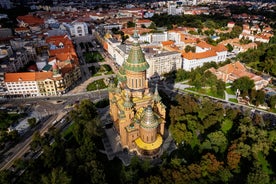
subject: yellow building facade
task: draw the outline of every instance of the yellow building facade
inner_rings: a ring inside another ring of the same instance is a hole
[[[148,81],[146,77],[146,71],[149,67],[149,65],[145,59],[143,52],[137,40],[135,40],[129,54],[128,58],[124,62],[117,75],[118,81],[117,87],[111,79],[109,86],[110,114],[114,124],[114,126],[120,137],[121,144],[123,148],[127,148],[130,152],[136,151],[138,155],[142,157],[153,158],[157,157],[162,153],[162,149],[166,112],[166,107],[161,101],[161,97],[160,97],[156,86],[154,93],[151,93],[148,85]]]

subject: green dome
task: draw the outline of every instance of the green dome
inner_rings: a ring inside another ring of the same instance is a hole
[[[156,116],[155,116],[151,106],[148,106],[144,111],[144,112],[141,119],[141,126],[144,128],[156,128],[159,124],[158,120],[157,120]]]
[[[147,70],[149,68],[149,64],[147,62],[140,46],[138,42],[134,42],[134,43],[129,53],[129,55],[126,61],[124,61],[123,66],[125,70],[127,70],[135,72],[139,72]]]

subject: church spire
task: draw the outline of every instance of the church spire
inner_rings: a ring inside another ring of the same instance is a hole
[[[153,98],[155,102],[159,102],[161,99],[161,98],[158,91],[158,86],[156,83],[155,90]]]

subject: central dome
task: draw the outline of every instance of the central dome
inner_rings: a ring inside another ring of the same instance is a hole
[[[149,64],[147,62],[140,46],[139,43],[134,43],[129,53],[129,55],[127,59],[123,64],[124,69],[135,72],[139,72],[147,70],[149,68]]]

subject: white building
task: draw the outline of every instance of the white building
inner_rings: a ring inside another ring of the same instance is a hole
[[[25,73],[18,73],[17,72],[18,76],[15,76],[14,73],[6,73],[5,76],[5,82],[7,90],[11,95],[22,95],[24,96],[29,94],[32,96],[38,96],[39,94],[39,88],[37,83],[35,79],[36,79],[35,72],[29,72]]]
[[[205,42],[201,42],[197,44],[195,53],[191,52],[185,53],[183,55],[183,69],[189,71],[192,69],[203,66],[204,63],[211,62],[222,62],[226,60],[227,56],[227,49],[224,45],[220,45],[214,46],[210,45]]]
[[[169,52],[167,51],[163,52],[155,50],[152,49],[153,52],[145,53],[145,57],[150,66],[148,70],[147,71],[147,78],[153,77],[154,76],[159,75],[159,76],[165,73],[182,68],[182,62],[181,53],[177,52]],[[131,46],[127,45],[117,45],[113,50],[113,55],[112,55],[116,63],[121,66],[126,59],[127,59],[129,51]]]
[[[107,52],[114,58],[116,58],[115,50],[117,47],[118,46],[122,43],[113,38],[110,38],[105,40],[107,40],[107,46],[108,44],[107,48]]]
[[[172,71],[182,68],[182,60],[181,53],[177,52],[159,52],[161,53],[153,54],[146,54],[146,59],[150,66],[148,70],[147,71],[147,76],[148,78],[162,75],[162,74],[171,72]]]
[[[84,36],[88,35],[88,27],[86,23],[84,22],[75,22],[71,24],[63,23],[62,25],[68,32],[70,35],[70,36],[74,37],[75,35],[75,37]]]
[[[86,23],[84,22],[75,22],[72,24],[74,31],[74,36],[78,37],[80,36],[84,36],[88,35],[88,27]]]
[[[175,42],[175,44],[179,44],[181,41],[181,34],[177,32],[173,32],[171,31],[169,32],[168,33],[168,40],[171,40]]]
[[[107,24],[103,25],[103,28],[106,30],[112,30],[114,28],[120,30],[122,29],[122,25],[120,24]]]
[[[167,41],[168,40],[168,36],[167,32],[163,32],[165,33],[156,33],[152,34],[152,43],[160,43],[164,41]]]
[[[177,5],[175,4],[168,4],[168,15],[176,15],[177,13],[176,14]]]
[[[152,33],[148,33],[146,34],[140,35],[138,40],[140,41],[138,42],[144,42],[151,43],[152,41]]]

